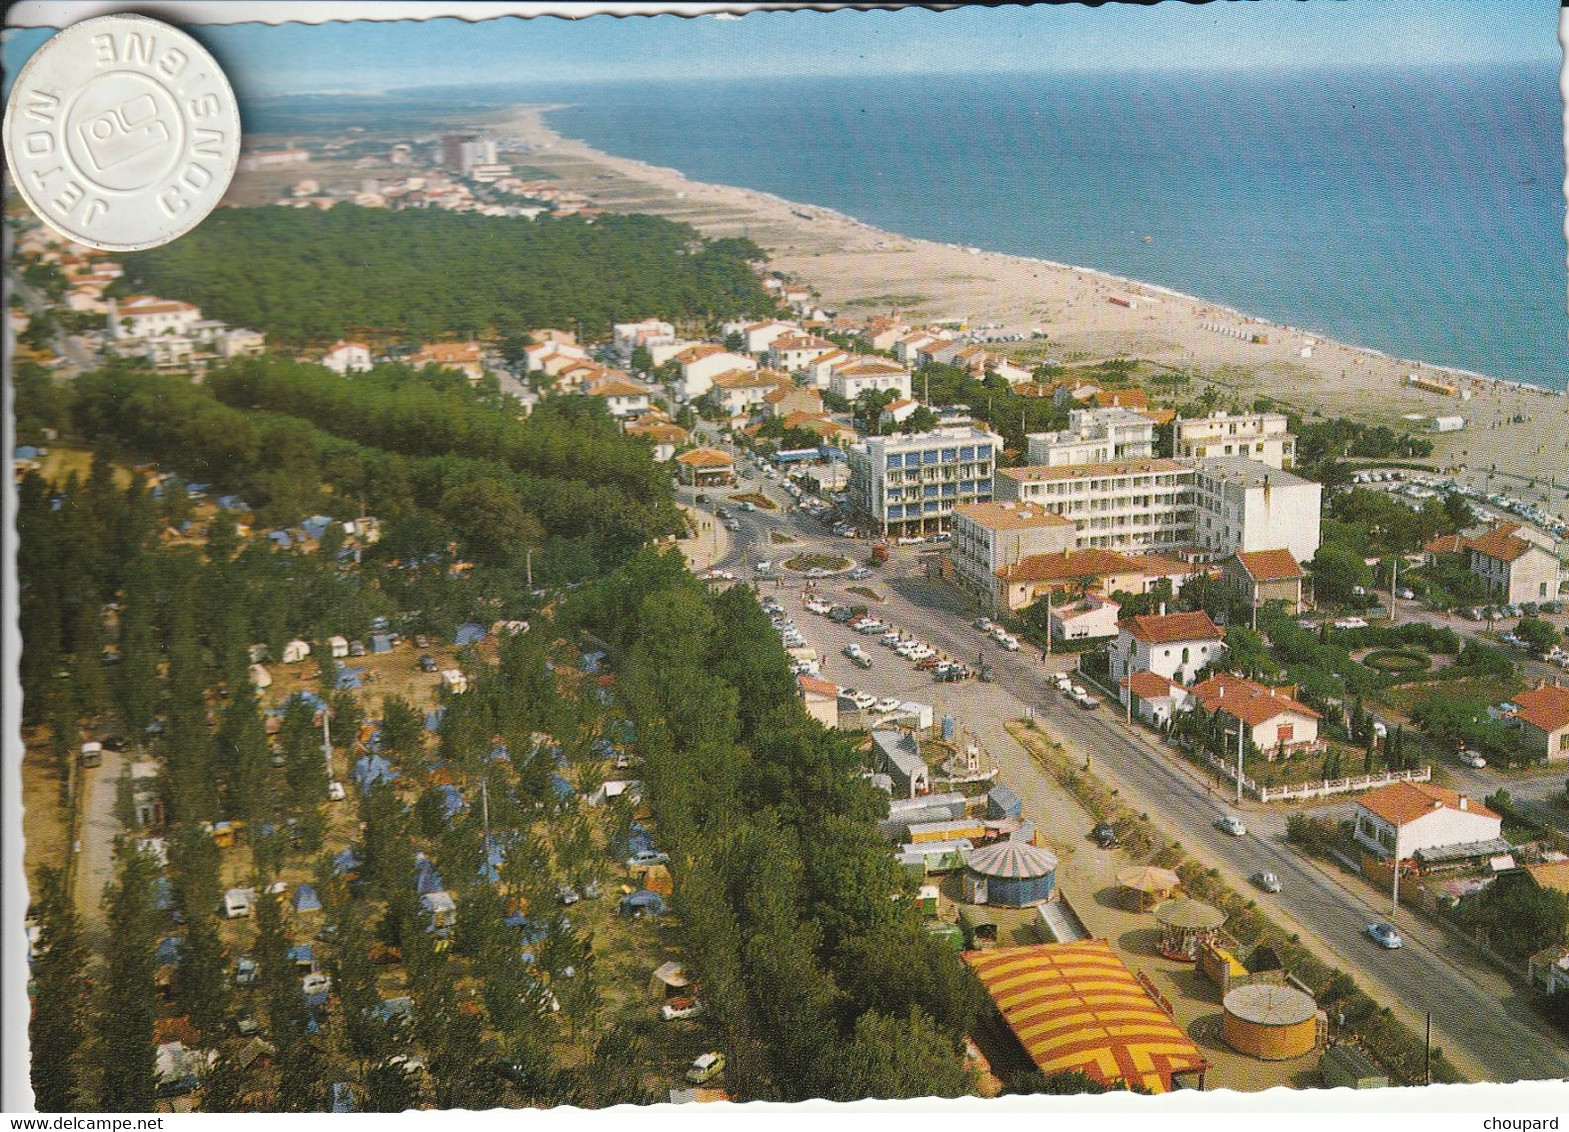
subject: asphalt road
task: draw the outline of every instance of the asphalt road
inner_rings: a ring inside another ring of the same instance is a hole
[[[904,660],[839,626],[801,610],[799,584],[760,587],[785,601],[807,641],[829,659],[824,677],[874,693],[933,703],[939,715],[950,711],[980,738],[1024,803],[1026,815],[1039,814],[1047,796],[1043,773],[1004,730],[1004,723],[1022,716],[1027,705],[1051,735],[1088,759],[1092,768],[1195,856],[1221,871],[1241,890],[1255,870],[1270,869],[1282,880],[1283,892],[1259,898],[1314,949],[1354,975],[1367,990],[1419,1028],[1426,1012],[1432,1014],[1435,1040],[1459,1065],[1495,1082],[1569,1077],[1569,1052],[1559,1034],[1535,1015],[1529,992],[1405,909],[1395,918],[1406,944],[1397,952],[1380,949],[1363,934],[1367,923],[1391,919],[1388,899],[1354,878],[1344,878],[1290,850],[1284,843],[1284,814],[1249,804],[1240,812],[1250,831],[1240,838],[1221,833],[1213,823],[1233,808],[1203,777],[1118,721],[1110,704],[1090,713],[1071,705],[1047,686],[1048,671],[1065,666],[1061,657],[1044,667],[1037,652],[1005,653],[969,625],[972,614],[953,587],[926,578],[914,550],[902,547],[868,584],[886,597],[876,615],[916,634],[935,648],[971,663],[982,653],[996,669],[996,682],[939,685]],[[753,581],[752,563],[788,557],[767,535],[770,530],[786,531],[798,541],[787,550],[830,549],[861,561],[867,545],[833,537],[815,520],[781,513],[736,513],[740,525],[722,567]],[[860,641],[873,657],[872,670],[854,669],[838,655],[843,643]],[[859,600],[842,593],[844,579],[820,581],[818,588],[830,598]],[[786,497],[770,482],[767,493],[783,501]]]

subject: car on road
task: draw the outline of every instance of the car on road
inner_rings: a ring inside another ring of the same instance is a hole
[[[898,710],[901,701],[896,697],[885,697],[874,704],[872,710],[879,714],[888,714]]]
[[[859,644],[853,642],[842,647],[841,653],[848,658],[853,658],[859,655],[863,655],[863,650]]]
[[[1272,871],[1262,870],[1252,874],[1251,881],[1260,888],[1269,893],[1279,893],[1282,889],[1281,881]]]
[[[827,615],[829,619],[837,623],[843,624],[851,621],[854,615],[849,607],[840,605],[832,606]]]
[[[1071,679],[1064,673],[1058,673],[1053,677],[1051,682],[1055,688],[1061,692],[1066,693],[1070,692],[1072,685]]]
[[[1364,931],[1371,939],[1382,947],[1389,950],[1398,949],[1404,945],[1401,937],[1393,926],[1384,922],[1376,922],[1365,926]]]
[[[695,1058],[685,1076],[690,1083],[703,1084],[720,1075],[725,1067],[725,1056],[720,1052],[707,1052]]]
[[[865,711],[873,707],[877,701],[876,697],[870,693],[860,691],[852,688],[841,694],[852,701],[858,709]]]
[[[850,657],[852,663],[858,667],[864,669],[870,669],[873,663],[871,657],[863,653]]]
[[[756,505],[749,501],[742,501],[739,506],[743,512],[756,512]]]
[[[663,1020],[670,1021],[691,1018],[702,1012],[702,1003],[694,997],[677,997],[666,1002],[660,1009],[660,1015]]]
[[[1237,837],[1245,836],[1247,832],[1246,827],[1240,819],[1232,815],[1226,815],[1217,819],[1214,824],[1216,828],[1232,836]]]
[[[1487,760],[1479,752],[1468,749],[1462,749],[1457,756],[1464,765],[1474,769],[1480,769],[1487,766]]]
[[[625,864],[628,869],[664,864],[668,864],[670,859],[667,853],[655,850],[640,850],[626,859]]]
[[[1075,697],[1075,701],[1080,708],[1086,710],[1095,710],[1100,706],[1100,702],[1094,695],[1087,693]]]
[[[1100,823],[1093,828],[1090,834],[1091,839],[1102,849],[1116,848],[1121,842],[1113,825],[1107,823]]]

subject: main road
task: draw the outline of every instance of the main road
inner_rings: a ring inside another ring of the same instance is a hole
[[[1206,778],[1118,717],[1111,703],[1092,713],[1073,706],[1048,687],[1047,675],[1062,662],[1043,664],[1037,652],[1005,653],[973,629],[964,600],[950,585],[927,577],[919,555],[900,549],[869,583],[885,598],[875,613],[950,655],[972,663],[982,653],[995,670],[994,682],[938,685],[889,652],[875,649],[873,670],[852,669],[836,655],[843,644],[864,639],[829,621],[799,611],[795,618],[807,640],[829,660],[829,675],[874,693],[933,703],[976,733],[1025,804],[1027,814],[1040,820],[1047,793],[1044,773],[1003,728],[1030,708],[1044,729],[1120,789],[1121,795],[1199,861],[1220,871],[1241,891],[1254,871],[1271,869],[1283,883],[1281,894],[1261,897],[1268,912],[1321,956],[1350,972],[1372,994],[1420,1032],[1425,1015],[1431,1015],[1437,1044],[1470,1073],[1496,1082],[1569,1077],[1569,1053],[1558,1033],[1536,1014],[1529,989],[1486,964],[1441,930],[1403,909],[1396,920],[1406,941],[1402,950],[1383,951],[1363,934],[1370,921],[1391,919],[1388,899],[1292,851],[1284,843],[1282,816],[1250,804],[1241,815],[1252,828],[1243,838],[1224,834],[1213,823],[1234,808]],[[740,513],[728,556],[718,565],[747,580],[757,559],[776,560],[804,550],[830,550],[859,560],[866,545],[832,537],[815,519],[778,512]],[[832,598],[841,579],[818,583]],[[784,505],[786,497],[766,481],[762,487]],[[775,530],[795,540],[783,545],[769,539]]]

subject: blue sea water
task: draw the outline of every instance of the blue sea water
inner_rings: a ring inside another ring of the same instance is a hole
[[[696,179],[747,187],[830,208],[900,234],[1073,263],[1167,286],[1247,312],[1393,354],[1560,389],[1568,385],[1562,107],[1550,65],[1239,74],[1214,72],[917,77],[541,87],[529,94],[573,104],[549,115],[555,129],[609,152],[675,168]]]

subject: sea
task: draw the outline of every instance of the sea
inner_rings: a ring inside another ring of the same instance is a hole
[[[1555,389],[1569,387],[1563,124],[1557,72],[1549,63],[1365,70],[1217,71],[920,76],[528,86],[514,93],[531,101],[568,103],[548,116],[557,131],[614,154],[678,169],[692,178],[756,189],[836,211],[899,234],[1083,266],[1146,281],[1335,339],[1405,357]]]

